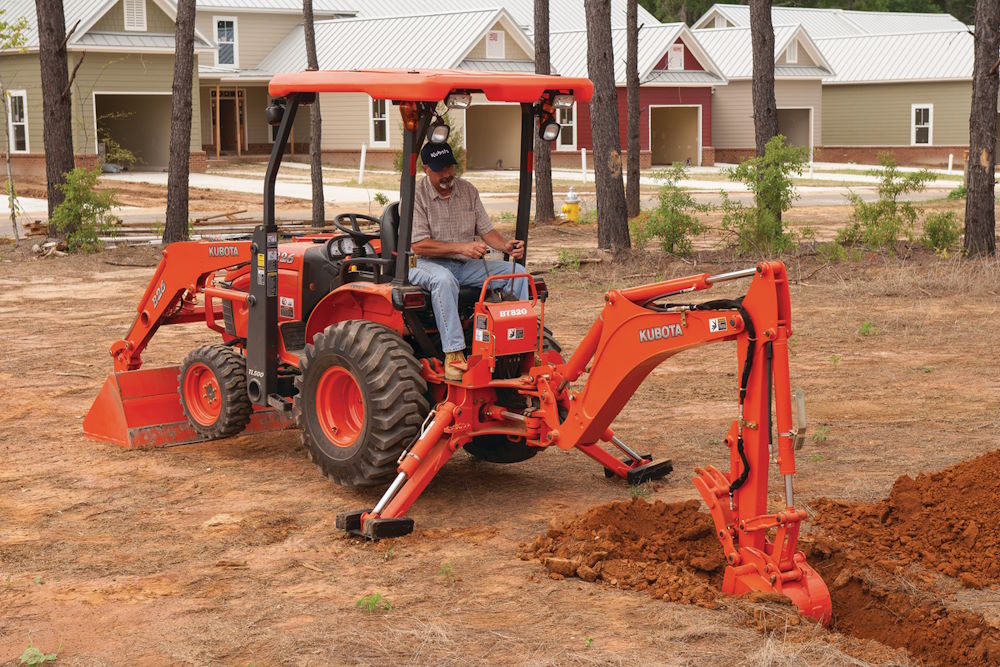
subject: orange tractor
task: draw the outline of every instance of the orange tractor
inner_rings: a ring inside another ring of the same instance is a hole
[[[87,435],[127,447],[162,446],[298,425],[310,457],[332,481],[354,487],[390,483],[376,506],[336,516],[339,528],[372,539],[401,536],[414,529],[405,512],[459,448],[489,462],[510,463],[527,460],[547,447],[578,450],[597,461],[608,474],[636,483],[668,475],[672,463],[635,452],[609,428],[645,377],[660,363],[682,350],[709,343],[735,342],[739,376],[735,416],[725,440],[731,456],[728,474],[709,466],[697,469],[693,481],[711,511],[726,560],[724,592],[772,591],[787,595],[808,616],[827,622],[832,611],[825,584],[796,548],[799,526],[807,514],[793,503],[794,450],[804,436],[804,409],[794,423],[787,342],[792,330],[786,267],[778,261],[719,275],[700,274],[606,293],[604,310],[567,361],[545,326],[546,286],[542,277],[519,273],[490,278],[481,289],[462,288],[458,307],[467,331],[468,355],[460,381],[447,381],[428,292],[408,282],[417,154],[428,135],[440,142],[448,133],[437,107],[467,108],[475,95],[521,106],[520,181],[515,237],[528,245],[534,135],[552,141],[559,133],[554,110],[590,100],[593,85],[587,79],[507,73],[375,70],[371,71],[316,71],[279,75],[271,81],[267,121],[279,127],[265,177],[264,220],[249,240],[181,242],[166,247],[127,336],[110,347],[115,368],[83,423]],[[363,93],[398,105],[404,130],[400,201],[387,207],[380,219],[349,213],[333,220],[338,232],[305,235],[280,242],[274,209],[275,182],[297,110],[321,92]],[[143,370],[140,355],[160,325],[202,322],[220,334],[221,342],[192,350],[179,366]],[[751,281],[741,298],[690,302],[695,293],[738,278]],[[531,300],[520,301],[491,288],[491,282],[514,276],[529,281]],[[785,482],[783,508],[769,512],[767,488],[772,464]]]

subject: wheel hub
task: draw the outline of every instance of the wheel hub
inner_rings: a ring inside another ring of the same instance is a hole
[[[317,384],[316,397],[316,412],[319,423],[326,438],[338,447],[348,447],[353,445],[359,437],[364,426],[365,418],[365,409],[363,395],[360,387],[352,374],[346,368],[335,366],[324,371]]]
[[[211,426],[217,421],[221,413],[221,391],[217,379],[213,370],[203,363],[195,363],[190,366],[184,379],[184,394],[190,415],[197,423],[206,426]]]

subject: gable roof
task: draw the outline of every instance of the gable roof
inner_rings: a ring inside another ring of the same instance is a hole
[[[713,85],[725,83],[724,73],[684,23],[646,25],[639,30],[637,66],[640,84],[653,82],[666,83],[672,82],[678,85]],[[587,30],[553,32],[550,35],[550,49],[553,68],[561,74],[567,76],[588,76],[587,53]],[[679,38],[702,65],[705,71],[670,72],[653,70],[670,48]],[[614,55],[616,86],[626,86],[626,61],[625,57],[627,36],[625,29],[612,29],[612,48]]]
[[[196,10],[225,10],[237,12],[290,13],[302,15],[302,0],[196,0]],[[353,16],[358,13],[349,0],[313,0],[313,15],[332,15]]]
[[[502,9],[488,9],[420,15],[321,21],[314,23],[319,69],[368,69],[383,68],[456,69],[491,28],[500,23],[515,42],[529,53],[533,53],[533,44],[516,25],[508,12]],[[303,30],[300,24],[259,64],[258,69],[272,73],[300,71],[307,67]],[[425,36],[423,40],[413,40],[414,35]]]
[[[974,37],[966,30],[936,32],[836,37],[816,40],[836,73],[824,79],[824,85],[925,81],[971,80],[974,60]]]
[[[465,10],[505,8],[523,32],[530,35],[534,33],[534,0],[447,0],[356,0],[356,8],[358,17],[387,17],[450,12],[459,7]],[[550,32],[585,29],[586,19],[583,0],[549,0]],[[613,28],[625,27],[627,0],[611,0],[611,22]],[[640,4],[638,8],[638,24],[659,25],[658,20]]]
[[[158,50],[174,52],[174,33],[127,32],[123,33],[92,33],[88,31],[121,0],[105,0],[96,4],[93,0],[63,0],[65,24],[67,31],[79,22],[67,45],[68,50],[78,50],[88,48],[98,50]],[[5,20],[15,20],[23,15],[28,21],[26,49],[38,50],[38,24],[34,0],[4,0],[6,7]],[[172,0],[149,0],[162,9],[172,21],[176,21],[176,6]],[[195,28],[195,51],[212,50],[211,43]]]
[[[752,79],[753,69],[753,58],[750,28],[734,27],[733,28],[703,29],[694,31],[695,36],[721,68],[724,75],[729,79]],[[817,66],[797,65],[775,65],[775,78],[821,78],[831,75],[834,69],[822,51],[804,28],[797,26],[778,26],[774,27],[775,43],[774,55],[776,60],[781,56],[793,41],[797,41],[806,51]]]
[[[772,11],[772,22],[774,26],[801,25],[816,39],[834,36],[918,32],[964,29],[964,24],[950,14],[938,13],[877,12],[835,9],[773,6]],[[736,27],[749,27],[750,23],[748,5],[715,4],[692,25],[693,29],[714,28],[715,16],[720,16]]]

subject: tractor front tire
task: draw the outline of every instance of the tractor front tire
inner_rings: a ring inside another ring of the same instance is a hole
[[[397,333],[378,323],[362,320],[349,320],[332,325],[316,336],[306,348],[296,380],[295,414],[309,457],[331,481],[348,486],[373,486],[386,482],[396,474],[397,461],[404,448],[413,442],[428,411],[425,381],[411,347]]]
[[[253,409],[247,391],[245,358],[240,352],[226,345],[212,344],[197,348],[189,353],[181,364],[178,379],[181,406],[186,417],[196,432],[207,440],[233,436],[243,431],[249,423]]]

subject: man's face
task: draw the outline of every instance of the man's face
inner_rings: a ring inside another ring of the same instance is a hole
[[[437,192],[442,196],[446,197],[450,195],[454,184],[455,174],[455,165],[449,165],[436,172],[432,170],[427,165],[423,167],[425,174]]]

